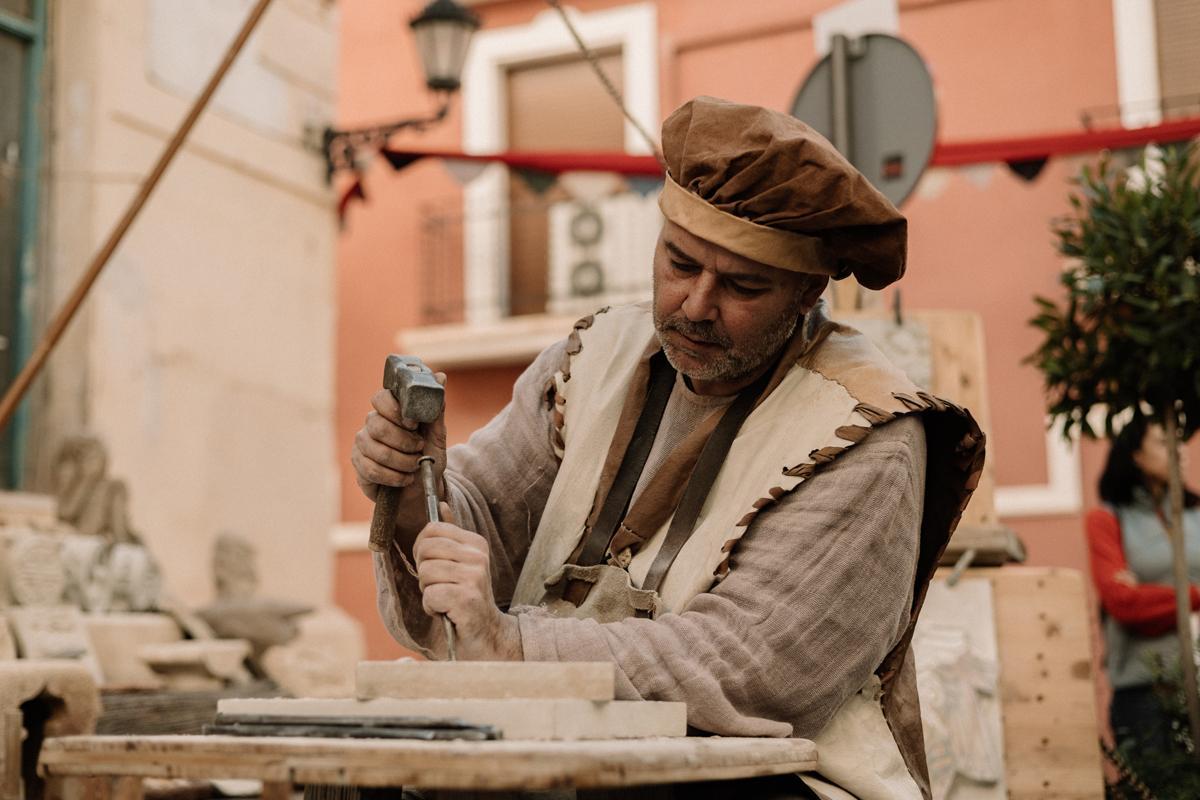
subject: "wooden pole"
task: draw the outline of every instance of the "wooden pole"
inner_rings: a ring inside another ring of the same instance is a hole
[[[1183,493],[1181,467],[1179,452],[1180,447],[1177,410],[1172,402],[1166,410],[1164,425],[1167,443],[1169,475],[1168,486],[1169,516],[1169,533],[1173,554],[1173,574],[1176,597],[1176,618],[1180,652],[1181,678],[1188,714],[1191,737],[1196,758],[1200,761],[1200,688],[1197,683],[1194,642],[1191,627],[1190,582],[1183,526]]]
[[[0,400],[0,432],[4,429],[14,414],[20,402],[79,309],[88,293],[152,193],[270,4],[272,0],[259,0],[178,129],[171,139],[125,212],[76,285],[70,296],[54,318],[19,374]]]

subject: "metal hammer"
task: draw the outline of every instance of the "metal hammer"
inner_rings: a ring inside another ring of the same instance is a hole
[[[438,383],[430,369],[417,357],[392,354],[387,357],[383,377],[383,387],[391,392],[399,404],[401,417],[426,425],[437,420],[444,408],[445,394],[444,387]],[[398,487],[379,486],[370,529],[369,548],[375,551],[386,551],[393,541],[395,520],[398,508],[400,491]],[[420,477],[425,497],[427,516],[430,522],[439,522],[439,499],[433,467],[434,459],[430,456],[422,456],[419,460]],[[454,627],[448,617],[442,615],[450,660],[456,660]]]

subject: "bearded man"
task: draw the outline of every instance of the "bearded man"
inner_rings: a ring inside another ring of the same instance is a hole
[[[379,608],[388,628],[401,644],[437,659],[447,647],[433,615],[446,613],[457,629],[460,659],[613,662],[619,699],[686,701],[691,729],[726,736],[805,737],[817,742],[820,774],[752,781],[727,791],[742,797],[928,798],[929,792],[909,640],[928,582],[982,468],[983,436],[966,411],[919,391],[856,331],[829,320],[819,299],[830,278],[849,278],[876,290],[900,278],[905,269],[906,221],[830,144],[796,118],[701,96],[673,112],[662,128],[667,174],[659,205],[666,219],[653,257],[653,303],[604,310],[578,323],[568,338],[544,351],[517,381],[511,403],[467,443],[446,452],[444,423],[420,432],[385,390],[378,393],[351,456],[362,490],[373,499],[378,485],[405,487],[392,550],[375,556]],[[420,488],[413,478],[421,454],[435,456],[452,521],[426,525]]]

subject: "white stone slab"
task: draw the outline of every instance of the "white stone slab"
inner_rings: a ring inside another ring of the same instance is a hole
[[[929,770],[934,797],[951,797],[957,800],[1001,800],[1007,796],[1003,755],[1004,745],[998,683],[998,650],[992,586],[988,579],[964,578],[951,587],[941,577],[931,583],[913,639],[913,646]]]

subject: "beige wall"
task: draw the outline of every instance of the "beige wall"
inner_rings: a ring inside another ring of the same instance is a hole
[[[227,80],[97,284],[35,395],[35,418],[30,437],[30,488],[48,489],[48,464],[62,436],[82,429],[98,434],[110,450],[110,475],[128,481],[132,521],[163,565],[168,589],[193,605],[210,599],[210,543],[224,529],[243,534],[257,543],[264,594],[323,602],[331,596],[329,530],[336,515],[336,471],[333,454],[334,215],[320,157],[301,145],[306,124],[323,124],[331,118],[338,12],[325,0],[275,0]],[[37,289],[43,313],[60,302],[122,212],[249,12],[251,0],[59,0],[52,2],[48,95],[52,111],[43,279]]]

